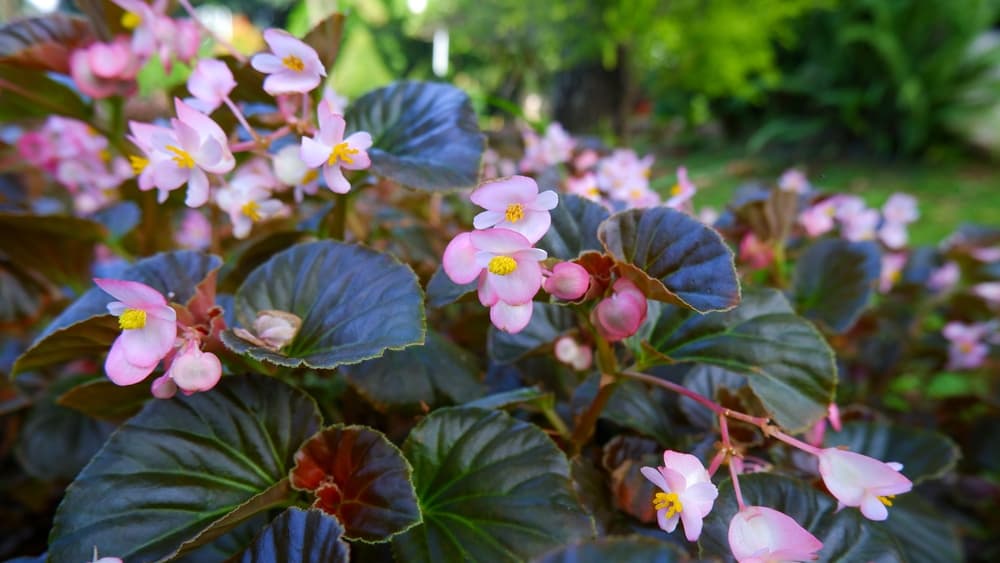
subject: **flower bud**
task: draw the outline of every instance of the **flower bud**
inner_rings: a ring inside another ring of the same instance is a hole
[[[154,397],[160,399],[170,399],[177,393],[177,386],[168,374],[164,374],[154,380],[151,386],[151,392]]]
[[[182,349],[174,359],[167,374],[178,388],[187,393],[209,390],[215,386],[221,377],[221,363],[216,355],[200,351],[198,340],[188,340]]]
[[[571,301],[578,299],[585,295],[590,285],[590,274],[584,267],[572,262],[562,262],[553,267],[552,274],[545,278],[542,285],[546,292],[560,299]]]
[[[752,561],[810,561],[817,558],[816,554],[823,546],[822,542],[801,526],[789,516],[779,511],[764,506],[747,506],[736,514],[730,522],[728,533],[728,540],[735,559],[740,563]]]
[[[819,470],[826,487],[843,506],[859,507],[863,515],[869,519],[878,521],[887,519],[888,514],[887,507],[891,506],[893,497],[911,490],[912,482],[900,473],[901,465],[894,463],[888,463],[860,454],[836,448],[825,448],[817,454],[819,461]]]
[[[609,341],[613,342],[621,340],[635,334],[646,318],[647,310],[646,298],[634,284],[625,278],[618,279],[612,288],[612,295],[599,303],[592,312],[591,319],[600,334]]]
[[[258,313],[254,325],[257,336],[268,347],[276,351],[281,349],[294,339],[301,325],[301,318],[289,312],[274,310],[263,310]]]
[[[137,89],[135,79],[140,67],[139,60],[132,52],[128,42],[122,38],[111,43],[94,43],[87,47],[75,50],[70,57],[70,73],[80,91],[94,98],[106,98],[115,95],[129,95]]]
[[[578,371],[583,371],[589,368],[592,364],[593,354],[589,346],[583,346],[578,343],[570,336],[564,336],[556,340],[554,347],[555,356],[559,361],[572,367]]]

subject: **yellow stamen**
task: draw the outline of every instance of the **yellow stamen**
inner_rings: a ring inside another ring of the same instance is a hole
[[[490,273],[503,276],[513,273],[518,268],[515,260],[508,256],[495,256],[489,260],[487,268]]]
[[[241,212],[246,216],[252,220],[250,221],[257,222],[263,218],[261,217],[259,204],[255,201],[251,200],[244,204],[241,208]]]
[[[660,492],[655,495],[652,501],[653,506],[655,510],[667,509],[666,517],[670,518],[682,512],[683,506],[676,493],[666,493]]]
[[[119,327],[123,330],[131,330],[144,328],[146,324],[146,313],[144,310],[128,308],[119,317]]]
[[[147,167],[149,163],[149,159],[139,156],[133,155],[129,155],[129,160],[133,171],[135,175],[141,174],[143,170]]]
[[[177,156],[172,157],[172,159],[180,168],[191,169],[195,167],[195,162],[192,156],[186,151],[173,145],[169,145],[164,148]]]
[[[111,161],[112,156],[111,152],[107,149],[102,149],[99,154],[101,160],[106,163]]]
[[[138,13],[132,12],[126,12],[121,16],[120,23],[124,29],[131,30],[139,26],[142,22],[142,17]]]
[[[888,495],[886,496],[881,496],[877,497],[885,506],[889,507],[893,506],[893,502],[889,499],[894,499],[896,495]]]
[[[515,223],[519,221],[524,218],[524,211],[523,206],[519,203],[511,203],[507,208],[505,213],[505,217],[507,221],[511,223]]]
[[[970,354],[973,350],[974,347],[972,343],[968,342],[961,342],[958,346],[959,350],[964,354]]]
[[[303,62],[299,57],[292,55],[286,55],[282,60],[282,64],[287,68],[295,72],[302,72],[305,66]]]
[[[333,148],[328,159],[328,165],[335,165],[338,160],[346,164],[353,164],[353,160],[350,156],[359,153],[359,149],[350,148],[346,142],[341,142],[333,147]]]
[[[890,273],[889,276],[890,281],[894,284],[899,282],[902,276],[902,272],[901,270],[897,270]]]
[[[683,190],[683,188],[679,185],[681,184],[676,184],[671,188],[670,193],[673,197],[680,196]]]
[[[309,169],[303,176],[300,182],[302,184],[307,184],[312,182],[318,178],[318,173],[316,169]]]

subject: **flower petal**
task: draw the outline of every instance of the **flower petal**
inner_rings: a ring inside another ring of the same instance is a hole
[[[538,188],[536,183],[533,179],[523,176],[513,176],[484,182],[469,196],[472,202],[487,209],[495,211],[505,211],[508,205],[512,203],[526,203],[533,202],[538,194]]]
[[[528,209],[540,211],[547,211],[555,208],[558,204],[558,195],[555,191],[547,190],[539,193],[533,202],[526,206]]]
[[[349,192],[351,187],[350,183],[345,177],[339,165],[332,166],[323,166],[323,175],[329,189],[336,193],[344,194]]]
[[[477,249],[494,254],[507,255],[511,255],[519,251],[531,248],[531,243],[521,234],[508,229],[494,228],[493,229],[473,231],[471,234],[473,243]]]
[[[487,277],[501,300],[511,305],[518,305],[530,302],[540,289],[542,278],[541,268],[538,262],[532,261],[518,261],[516,270],[506,275],[499,275],[487,272]]]
[[[529,323],[533,312],[533,307],[530,302],[520,305],[510,305],[501,301],[491,307],[490,312],[491,322],[498,328],[504,331],[512,334],[517,333],[524,329]]]
[[[106,359],[105,366],[105,370],[106,374],[111,381],[117,385],[124,386],[135,384],[145,379],[156,367],[155,363],[147,367],[137,366],[130,363],[126,358],[124,353],[125,349],[121,341],[121,335],[113,344]]]
[[[284,67],[279,57],[276,56],[270,53],[261,53],[252,57],[251,61],[251,65],[254,69],[266,74],[270,74],[281,71]]]
[[[442,266],[446,274],[452,282],[461,285],[469,283],[477,279],[482,271],[481,267],[477,265],[475,258],[477,251],[471,240],[469,232],[458,234],[447,246],[442,257]]]
[[[665,479],[657,468],[649,467],[641,467],[640,471],[643,476],[664,492],[671,492],[671,490]]]
[[[199,207],[208,202],[210,193],[209,185],[209,181],[204,171],[199,168],[195,168],[191,170],[185,203],[188,207],[195,208]]]
[[[529,210],[524,213],[524,217],[515,223],[511,223],[505,219],[498,223],[496,227],[509,229],[522,234],[533,244],[542,238],[549,229],[551,225],[551,217],[549,211],[533,211]]]
[[[107,293],[130,308],[146,310],[150,308],[167,306],[167,302],[164,296],[157,290],[143,283],[132,281],[103,278],[94,278],[95,284]]]
[[[504,213],[499,211],[491,211],[487,210],[477,214],[474,218],[473,224],[476,229],[487,229],[492,227],[504,220]]]
[[[301,140],[300,154],[299,155],[302,161],[310,168],[318,168],[326,163],[332,151],[332,147],[321,142],[313,138],[303,137]]]
[[[147,315],[145,327],[141,329],[125,330],[115,342],[124,347],[123,353],[126,360],[131,364],[137,366],[154,366],[164,357],[168,354],[173,347],[176,337],[176,323],[163,320]]]
[[[319,134],[322,140],[332,146],[338,144],[344,140],[344,135],[346,123],[342,115],[334,111],[332,105],[328,100],[324,100],[320,105],[317,111],[319,126]]]

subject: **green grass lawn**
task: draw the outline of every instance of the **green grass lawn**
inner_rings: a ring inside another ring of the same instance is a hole
[[[806,172],[813,185],[824,191],[853,193],[862,196],[871,206],[880,206],[893,192],[906,192],[919,198],[921,218],[911,226],[911,241],[915,244],[935,244],[961,224],[968,222],[1000,226],[1000,166],[982,162],[931,164],[886,164],[853,161],[812,162],[798,167]],[[686,156],[683,161],[699,191],[695,198],[696,207],[708,205],[721,209],[739,185],[755,179],[774,184],[785,167],[761,157],[745,157],[736,149],[722,151],[695,153]]]

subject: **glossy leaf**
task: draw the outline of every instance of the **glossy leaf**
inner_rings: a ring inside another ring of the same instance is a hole
[[[768,474],[745,474],[740,477],[740,487],[747,506],[765,506],[785,513],[823,542],[818,561],[859,561],[885,563],[903,561],[898,545],[881,523],[865,520],[857,510],[847,509],[837,512],[836,501],[797,480]],[[727,561],[732,561],[728,538],[729,525],[738,508],[731,482],[727,480],[719,488],[719,495],[712,511],[705,520],[699,543],[702,557],[720,557]]]
[[[0,26],[0,63],[23,68],[69,74],[69,55],[76,49],[87,45],[95,39],[90,24],[86,19],[63,13],[53,13],[35,17],[16,19]]]
[[[19,267],[0,258],[0,326],[17,324],[23,322],[31,322],[37,316],[45,303],[57,291],[37,276],[25,271]]]
[[[903,463],[902,473],[916,483],[929,479],[941,477],[954,468],[960,455],[958,445],[945,435],[911,426],[884,422],[852,421],[844,424],[842,432],[827,432],[825,436],[825,447],[845,446],[852,451],[866,455],[887,462]]]
[[[34,341],[29,349],[17,359],[12,374],[84,357],[95,357],[106,353],[111,344],[120,332],[115,319],[107,313],[106,305],[115,299],[97,287],[92,287],[68,307],[49,324]],[[220,266],[221,260],[217,257],[193,251],[178,251],[158,254],[140,261],[126,269],[120,279],[142,282],[161,292],[172,302],[184,304],[194,297],[197,286]]]
[[[424,519],[422,524],[393,539],[393,548],[398,560],[413,562],[427,561],[442,562],[462,561],[519,562],[570,542],[593,535],[593,523],[577,500],[569,478],[569,466],[563,454],[538,427],[512,418],[504,412],[460,407],[436,410],[412,430],[402,449],[414,468],[413,477]]]
[[[956,563],[964,561],[962,543],[958,535],[955,522],[939,513],[934,506],[920,497],[919,493],[913,492],[894,498],[889,518],[884,522],[888,532],[895,538],[900,547],[905,560],[909,563]]]
[[[106,229],[98,223],[89,220],[66,216],[41,216],[28,214],[0,213],[0,253],[13,263],[41,274],[56,284],[81,283],[89,274],[95,245],[107,235]]]
[[[434,308],[440,308],[455,302],[459,300],[467,294],[476,290],[478,281],[476,280],[466,284],[460,285],[456,284],[450,280],[440,266],[434,273],[428,283],[426,288],[428,304]]]
[[[298,243],[308,241],[312,238],[309,233],[298,231],[277,231],[248,241],[240,245],[220,271],[219,290],[231,293],[235,292],[253,270],[266,262],[274,255]]]
[[[739,307],[731,311],[698,315],[670,305],[650,309],[650,318],[635,338],[644,340],[650,355],[640,363],[646,367],[660,363],[689,362],[717,365],[746,376],[749,386],[778,424],[792,431],[803,431],[825,416],[828,404],[832,401],[837,380],[837,373],[832,350],[813,325],[795,314],[785,298],[777,290],[746,291]]]
[[[343,528],[336,518],[317,510],[303,510],[293,507],[285,511],[260,533],[253,543],[242,555],[240,559],[241,563],[270,563],[279,561],[287,563],[309,563],[314,562],[345,563],[350,560],[350,546],[342,540]]]
[[[294,367],[302,365],[326,369],[379,357],[387,350],[396,350],[424,342],[424,320],[423,295],[413,271],[390,256],[360,246],[329,241],[298,244],[277,254],[249,275],[234,297],[238,324],[251,331],[258,311],[277,310],[291,313],[303,320],[296,337],[282,351],[273,351],[239,338],[230,330],[223,333],[223,341],[233,351],[279,365]]]
[[[344,372],[352,386],[379,410],[404,409],[416,409],[422,407],[464,403],[481,396],[486,389],[481,382],[479,361],[475,356],[433,331],[428,331],[424,344],[397,351],[388,351],[382,357],[344,368]]]
[[[343,525],[345,538],[374,542],[381,542],[419,523],[421,516],[411,479],[411,467],[399,450],[381,433],[368,427],[335,425],[322,430],[303,444],[295,455],[295,464],[290,475],[292,486],[298,489],[312,491],[316,497],[314,507],[336,516]]]
[[[728,310],[737,305],[740,299],[740,287],[733,260],[733,254],[718,233],[685,213],[667,207],[655,207],[646,209],[635,209],[615,214],[601,224],[598,235],[606,250],[614,257],[622,274],[635,283],[648,298],[671,303],[702,312]]]
[[[535,301],[533,305],[533,313],[530,323],[521,332],[514,334],[501,331],[492,326],[489,328],[488,349],[490,357],[501,363],[511,363],[525,356],[538,348],[552,343],[562,334],[576,326],[576,320],[573,312],[565,307]]]
[[[668,543],[643,536],[613,536],[570,545],[551,552],[535,560],[536,563],[604,563],[608,562],[623,563],[674,563],[688,561],[688,556],[678,548]]]
[[[472,187],[478,182],[480,163],[485,144],[468,96],[455,86],[439,83],[403,81],[369,92],[350,105],[345,116],[349,131],[368,131],[373,138],[373,147],[368,151],[372,161],[371,172],[412,188],[435,191]]]
[[[60,405],[100,420],[122,421],[138,413],[145,404],[152,399],[149,388],[145,385],[118,386],[105,378],[99,378],[84,382],[68,390],[60,395],[56,402]]]
[[[841,239],[823,239],[810,246],[799,259],[794,273],[791,294],[798,311],[805,317],[822,323],[835,332],[842,333],[849,329],[867,306],[879,278],[881,253],[877,245],[871,241],[853,242]]]
[[[152,402],[117,431],[71,485],[59,507],[50,538],[49,553],[51,560],[83,561],[91,558],[93,545],[128,560],[154,560],[177,552],[185,542],[199,536],[205,543],[259,511],[286,501],[288,489],[282,487],[298,446],[317,430],[320,418],[314,402],[300,392],[272,378],[254,375],[225,377],[211,392]],[[227,517],[231,512],[239,511],[241,518]],[[196,542],[185,545],[188,550],[198,546]]]
[[[603,247],[597,236],[598,226],[611,215],[604,206],[574,194],[560,193],[558,206],[551,211],[552,224],[549,230],[538,243],[537,247],[547,251],[549,257],[572,261],[585,251],[602,251]]]

